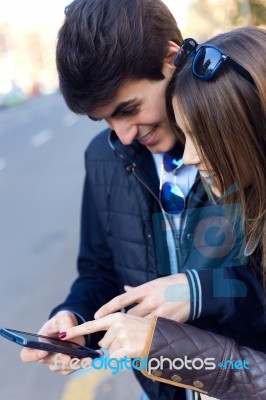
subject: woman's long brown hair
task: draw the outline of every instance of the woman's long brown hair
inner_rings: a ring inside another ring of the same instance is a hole
[[[262,270],[264,285],[266,286],[266,167],[265,159],[266,149],[266,31],[255,27],[242,27],[219,35],[207,41],[206,44],[211,44],[220,48],[249,71],[255,83],[249,82],[240,75],[229,65],[223,66],[216,76],[208,81],[201,81],[193,75],[191,66],[192,60],[187,61],[182,70],[176,72],[171,86],[170,95],[174,96],[179,122],[181,118],[187,134],[191,135],[204,163],[217,175],[217,180],[224,197],[224,202],[232,204],[240,203],[241,205],[247,243],[251,244],[257,242],[262,255]],[[230,193],[233,184],[239,189]]]

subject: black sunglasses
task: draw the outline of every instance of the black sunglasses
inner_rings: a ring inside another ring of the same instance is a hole
[[[162,209],[168,214],[178,214],[184,210],[185,206],[185,197],[183,193],[179,187],[176,183],[177,177],[177,172],[183,165],[183,149],[180,149],[179,154],[172,155],[171,152],[167,153],[164,153],[160,181],[160,192],[159,197]],[[169,178],[168,173],[171,173],[171,177],[174,182],[165,181],[165,177]]]
[[[182,68],[186,61],[191,58],[194,57],[192,65],[192,71],[194,75],[198,78],[202,80],[208,80],[212,78],[220,69],[224,64],[228,64],[238,73],[244,78],[250,82],[254,84],[254,82],[249,72],[237,62],[226,54],[224,51],[215,46],[207,44],[203,45],[198,44],[194,39],[190,38],[185,39],[175,57],[174,62],[175,67],[178,69]]]

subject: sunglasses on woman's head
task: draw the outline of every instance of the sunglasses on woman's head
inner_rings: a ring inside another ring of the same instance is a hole
[[[193,57],[194,57],[192,64],[192,71],[194,75],[198,78],[202,80],[208,80],[212,78],[220,69],[224,64],[228,64],[238,73],[244,78],[250,82],[254,84],[254,82],[251,76],[248,71],[237,62],[230,57],[222,50],[215,46],[206,44],[207,45],[201,45],[197,43],[194,39],[190,38],[185,39],[175,57],[174,61],[174,65],[179,69],[184,65],[186,61]]]
[[[160,192],[159,197],[160,201],[163,211],[169,214],[178,214],[184,210],[185,204],[185,197],[183,193],[176,183],[177,176],[177,172],[183,165],[182,152],[174,157],[169,153],[165,153],[163,157],[163,162],[161,171],[160,184]],[[165,178],[169,178],[169,174],[173,182],[165,181]]]

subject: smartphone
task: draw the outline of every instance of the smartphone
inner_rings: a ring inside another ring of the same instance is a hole
[[[83,358],[88,357],[93,358],[99,358],[100,354],[96,351],[87,347],[83,346],[71,341],[63,341],[56,337],[54,338],[32,333],[24,332],[6,328],[0,328],[0,335],[9,340],[18,344],[22,346],[46,351],[56,353],[61,353],[66,354],[72,357]]]

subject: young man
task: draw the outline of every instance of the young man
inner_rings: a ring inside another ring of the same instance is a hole
[[[65,302],[52,311],[52,317],[40,330],[41,334],[48,335],[56,334],[70,326],[93,318],[97,309],[124,290],[124,285],[137,286],[160,276],[158,269],[158,256],[156,251],[152,215],[161,213],[159,197],[159,179],[152,153],[165,153],[176,145],[176,137],[167,117],[166,106],[166,91],[174,71],[173,60],[182,41],[182,37],[174,19],[167,7],[159,0],[76,0],[66,8],[65,22],[60,31],[57,48],[57,63],[61,90],[68,106],[74,112],[87,115],[92,119],[105,119],[111,129],[103,132],[90,144],[86,152],[86,175],[84,188],[81,227],[81,242],[78,262],[79,276],[72,286],[71,292]],[[158,398],[165,387],[164,399],[176,398],[175,390],[152,382],[138,375],[151,399]],[[21,356],[24,361],[36,361],[40,359],[54,369],[53,356],[31,350],[24,350]],[[179,174],[184,193],[188,192],[195,179],[196,171],[195,167],[185,167]],[[98,348],[99,335],[91,335],[90,347]],[[175,282],[186,282],[185,274],[180,274]],[[165,234],[162,240],[167,244]]]
[[[79,323],[93,319],[96,310],[124,291],[124,285],[137,286],[152,281],[147,292],[158,298],[156,308],[152,307],[149,296],[139,296],[147,299],[147,305],[139,298],[134,314],[145,315],[152,313],[183,322],[205,316],[212,316],[216,314],[214,303],[209,304],[209,298],[202,299],[198,290],[191,308],[190,287],[200,288],[201,278],[199,271],[192,274],[178,273],[183,266],[178,260],[178,239],[169,228],[168,217],[163,220],[159,192],[159,180],[157,171],[162,163],[162,153],[170,152],[171,157],[182,153],[182,145],[176,143],[176,134],[168,119],[166,109],[166,92],[175,69],[173,61],[182,41],[182,37],[170,12],[160,0],[75,0],[66,10],[66,19],[60,31],[57,48],[57,63],[61,90],[68,106],[74,112],[87,115],[94,120],[104,119],[110,127],[95,138],[86,150],[86,174],[83,198],[81,229],[81,241],[78,262],[79,278],[74,282],[67,300],[52,311],[50,320],[45,323],[39,332],[44,335],[53,335]],[[138,378],[151,399],[186,399],[185,390],[148,380],[137,372]],[[206,201],[206,194],[198,180],[194,183],[196,175],[196,167],[186,166],[176,173],[184,198],[192,188],[198,195],[191,200],[198,203]],[[53,356],[24,348],[21,355],[23,361],[41,361],[50,365],[50,369],[54,370]],[[182,290],[182,300],[165,301],[164,294],[169,285],[178,285]],[[97,348],[101,335],[95,334],[90,337],[90,347]],[[224,324],[237,323],[230,311],[223,319]],[[206,286],[213,278],[211,268],[203,277]],[[205,328],[211,328],[211,317]],[[215,329],[222,322],[215,321]],[[251,286],[256,288],[255,277]],[[194,309],[199,303],[202,308]],[[221,310],[221,302],[216,307]],[[79,342],[85,343],[83,336]],[[250,278],[243,276],[244,281]]]

